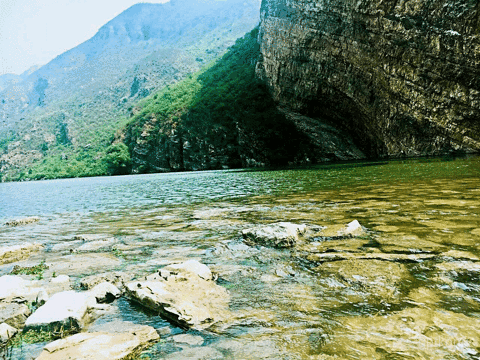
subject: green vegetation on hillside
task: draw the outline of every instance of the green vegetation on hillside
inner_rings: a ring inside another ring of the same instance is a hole
[[[132,151],[140,138],[149,150],[158,147],[162,140],[176,134],[184,141],[188,141],[190,154],[183,154],[184,160],[189,156],[194,161],[200,156],[214,158],[217,153],[228,157],[227,163],[210,162],[207,168],[218,168],[222,165],[233,167],[247,166],[242,159],[251,158],[258,163],[269,165],[284,165],[291,161],[298,152],[301,136],[292,123],[286,120],[283,114],[279,112],[264,83],[255,77],[255,63],[259,55],[259,50],[257,42],[258,28],[236,42],[222,58],[202,71],[148,98],[140,104],[141,108],[127,127],[125,141]],[[139,167],[137,171],[155,171],[146,167]],[[177,170],[189,169],[186,166]]]
[[[129,120],[125,118],[116,119],[117,128],[98,126],[95,133],[87,136],[94,140],[85,146],[79,146],[72,142],[67,118],[62,114],[52,114],[50,125],[56,135],[54,146],[43,140],[33,146],[44,155],[15,178],[6,178],[2,180],[44,179],[127,174],[132,172],[155,172],[159,168],[170,170],[211,169],[228,167],[263,166],[285,165],[294,160],[304,139],[295,128],[276,107],[265,84],[255,77],[255,64],[259,56],[259,48],[257,43],[258,29],[254,29],[234,44],[219,60],[206,66],[202,71],[188,76],[183,80],[143,99],[131,110],[136,114]],[[140,165],[134,147],[143,143],[146,158]],[[148,156],[155,153],[159,159],[165,158],[165,165],[154,167]],[[180,164],[171,165],[173,154],[174,150],[180,153]],[[72,138],[76,139],[87,135],[79,133]],[[91,125],[86,127],[91,133]],[[176,136],[180,140],[172,140]],[[170,141],[169,145],[161,146]]]

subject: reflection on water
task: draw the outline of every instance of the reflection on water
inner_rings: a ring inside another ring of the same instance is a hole
[[[428,159],[386,162],[327,165],[306,169],[274,171],[218,171],[0,184],[0,224],[11,218],[33,215],[41,216],[40,223],[16,228],[0,227],[0,245],[23,241],[37,241],[46,245],[46,251],[26,261],[46,259],[78,279],[101,269],[87,266],[71,270],[65,263],[68,257],[97,258],[105,255],[113,258],[101,264],[103,271],[118,270],[141,275],[173,261],[193,257],[203,261],[219,274],[218,282],[229,290],[234,318],[200,335],[207,340],[198,348],[175,344],[169,337],[144,353],[145,358],[201,358],[380,359],[412,359],[479,358],[480,291],[480,157],[459,159]],[[256,225],[282,221],[322,225],[344,224],[356,219],[367,229],[367,237],[323,241],[317,239],[286,250],[246,246],[239,235],[241,230]],[[122,299],[113,313],[99,322],[119,318],[160,327],[167,324],[137,311]],[[109,248],[92,252],[74,252],[81,245],[73,239],[77,234],[98,234],[112,239]],[[8,272],[9,266],[0,266],[0,276]],[[324,260],[334,255],[336,261]]]

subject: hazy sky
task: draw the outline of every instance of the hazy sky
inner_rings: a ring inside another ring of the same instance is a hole
[[[0,0],[0,75],[7,73],[20,74],[34,65],[44,65],[57,56],[91,38],[99,29],[103,25],[129,7],[139,2],[162,3],[169,0],[148,0],[144,1],[138,0]]]

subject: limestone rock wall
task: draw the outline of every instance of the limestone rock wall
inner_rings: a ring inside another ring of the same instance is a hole
[[[360,149],[369,156],[408,156],[433,155],[455,151],[476,152],[480,150],[480,1],[476,0],[356,0],[263,0],[261,10],[261,26],[259,35],[262,59],[257,65],[257,74],[267,81],[275,99],[284,107],[312,118],[320,118],[352,136]]]

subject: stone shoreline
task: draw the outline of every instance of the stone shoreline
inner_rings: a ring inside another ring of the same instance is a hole
[[[234,241],[222,242],[207,252],[214,256],[232,256],[230,267],[209,267],[195,259],[187,258],[159,266],[150,274],[114,271],[121,261],[110,252],[119,251],[118,242],[115,237],[99,235],[76,235],[70,241],[48,247],[34,243],[30,244],[8,245],[0,247],[0,266],[12,268],[11,274],[0,276],[0,349],[6,353],[15,340],[28,333],[48,333],[52,337],[36,351],[38,360],[77,359],[129,359],[139,355],[144,349],[166,337],[184,347],[183,359],[195,348],[203,358],[219,358],[223,355],[211,347],[204,347],[202,334],[223,333],[248,320],[248,313],[235,311],[230,308],[230,292],[235,291],[222,286],[233,273],[246,270],[241,261],[243,254],[260,253],[269,247],[288,253],[296,261],[309,264],[309,270],[334,288],[350,289],[345,301],[356,303],[363,298],[370,302],[387,303],[391,306],[402,303],[411,303],[412,307],[393,312],[384,317],[355,317],[343,319],[353,331],[336,334],[337,342],[357,341],[374,327],[384,335],[374,334],[367,336],[369,342],[378,344],[395,352],[395,344],[389,339],[392,335],[400,338],[413,331],[418,337],[412,346],[422,355],[421,342],[434,344],[439,336],[444,336],[450,323],[463,322],[465,326],[450,331],[448,341],[464,344],[462,350],[453,346],[446,350],[446,354],[472,354],[480,344],[480,337],[472,332],[480,326],[478,318],[432,309],[426,306],[438,296],[430,289],[422,286],[404,296],[404,283],[414,281],[405,264],[435,261],[433,281],[439,286],[454,289],[460,286],[456,279],[461,274],[478,274],[480,270],[480,259],[472,253],[450,249],[443,245],[419,239],[405,240],[397,244],[386,242],[355,220],[343,225],[312,225],[281,222],[244,229]],[[121,297],[152,311],[176,327],[191,332],[186,334],[173,334],[168,330],[116,319],[91,332],[90,325],[112,311],[114,302]],[[277,267],[274,274],[263,274],[260,279],[267,284],[298,276],[295,269]],[[26,274],[35,268],[24,264],[44,258],[44,268],[38,268],[39,274]],[[201,335],[192,335],[193,329]]]

